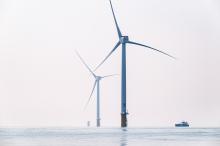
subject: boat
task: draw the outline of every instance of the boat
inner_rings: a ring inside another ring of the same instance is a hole
[[[189,127],[189,126],[188,122],[184,121],[180,122],[182,123],[177,123],[176,122],[175,127]]]

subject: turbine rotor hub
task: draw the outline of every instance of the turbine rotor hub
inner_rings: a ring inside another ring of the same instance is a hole
[[[120,38],[120,42],[123,44],[128,42],[129,41],[129,37],[127,36],[123,36]]]

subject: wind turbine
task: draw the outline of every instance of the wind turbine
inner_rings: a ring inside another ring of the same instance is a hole
[[[94,85],[93,86],[92,91],[86,104],[85,108],[87,107],[89,103],[94,92],[96,86],[97,92],[97,110],[96,108],[97,112],[96,115],[97,119],[96,124],[97,127],[100,127],[100,123],[101,125],[100,120],[101,120],[100,115],[100,83],[101,79],[107,78],[108,77],[115,76],[116,74],[104,76],[97,76],[90,68],[85,62],[78,52],[76,50],[76,53],[82,62],[92,75],[95,79]]]
[[[149,49],[153,50],[166,55],[170,57],[175,59],[174,57],[164,52],[146,45],[132,41],[130,41],[128,36],[122,35],[122,34],[117,21],[113,8],[111,0],[109,0],[113,16],[117,31],[118,35],[118,37],[119,41],[117,42],[115,46],[111,51],[104,59],[96,68],[95,70],[99,68],[111,55],[121,44],[122,46],[122,55],[121,66],[122,64],[121,73],[121,127],[127,127],[127,116],[126,101],[126,46],[127,44],[131,44],[148,48]]]

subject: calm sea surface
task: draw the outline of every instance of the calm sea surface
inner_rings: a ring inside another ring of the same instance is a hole
[[[101,129],[93,128],[32,128],[24,129],[0,128],[0,146],[220,146],[220,128],[129,128],[125,129],[115,128],[99,128]]]

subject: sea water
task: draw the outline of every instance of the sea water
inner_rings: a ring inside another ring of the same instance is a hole
[[[220,146],[220,128],[16,128],[0,128],[0,146]]]

